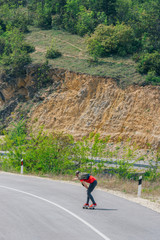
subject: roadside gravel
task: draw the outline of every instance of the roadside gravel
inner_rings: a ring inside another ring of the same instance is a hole
[[[160,213],[160,204],[154,200],[154,202],[150,201],[150,200],[138,197],[135,197],[129,194],[127,194],[117,191],[110,190],[104,189],[100,189],[114,195],[118,196],[122,198],[124,198],[130,201],[135,202],[145,207],[152,209],[152,210],[157,212]]]

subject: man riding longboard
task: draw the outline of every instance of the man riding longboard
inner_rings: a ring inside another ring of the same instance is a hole
[[[78,179],[87,190],[87,200],[85,204],[84,203],[83,208],[85,208],[94,209],[97,205],[91,193],[93,191],[97,184],[97,182],[96,178],[91,175],[87,173],[80,173],[80,171],[76,171],[76,176],[75,180]],[[92,203],[89,207],[89,200],[93,201],[92,202]],[[89,187],[87,184],[85,183],[89,183]]]

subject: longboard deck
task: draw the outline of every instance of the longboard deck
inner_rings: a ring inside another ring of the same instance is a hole
[[[87,209],[94,210],[95,208],[96,207],[91,208],[87,207],[83,207],[83,209]]]

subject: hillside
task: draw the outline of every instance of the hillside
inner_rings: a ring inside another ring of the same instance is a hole
[[[37,129],[42,123],[47,131],[62,131],[73,135],[77,139],[92,132],[99,132],[102,137],[110,135],[112,141],[126,141],[129,137],[133,143],[137,143],[143,147],[150,144],[155,148],[159,147],[159,134],[160,130],[159,121],[159,107],[160,59],[159,8],[160,4],[158,0],[145,1],[103,0],[98,1],[66,0],[60,1],[56,0],[28,1],[24,0],[20,2],[12,0],[0,2],[0,107],[1,131],[8,128],[13,121],[17,122],[23,118],[28,120],[28,126]],[[46,54],[50,53],[48,58]]]
[[[100,58],[98,63],[90,62],[91,57],[89,55],[86,48],[85,38],[75,35],[69,33],[65,31],[59,30],[41,30],[34,27],[30,27],[30,32],[25,35],[25,41],[31,44],[35,47],[35,51],[31,55],[33,63],[42,63],[46,61],[45,55],[48,49],[53,45],[55,49],[59,50],[62,54],[62,57],[53,59],[47,59],[50,65],[55,68],[62,68],[71,71],[90,74],[91,75],[105,76],[115,78],[119,81],[119,85],[124,88],[126,86],[133,84],[143,84],[145,77],[136,71],[136,65],[131,56],[124,57],[114,56]]]

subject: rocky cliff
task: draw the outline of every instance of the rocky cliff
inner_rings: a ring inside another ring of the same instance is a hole
[[[87,135],[91,132],[97,132],[103,137],[110,135],[113,142],[119,139],[125,141],[130,138],[132,142],[136,142],[143,147],[149,142],[154,147],[160,147],[160,87],[152,86],[130,86],[124,89],[120,88],[115,80],[107,77],[94,76],[72,72],[61,69],[50,69],[49,73],[50,79],[50,83],[39,92],[38,83],[35,77],[36,68],[29,70],[26,77],[12,81],[4,81],[1,76],[0,89],[1,107],[0,118],[4,121],[17,107],[20,101],[26,102],[27,101],[33,104],[32,109],[27,115],[31,118],[28,122],[35,130],[40,125],[44,125],[44,129],[72,134],[77,139]]]

